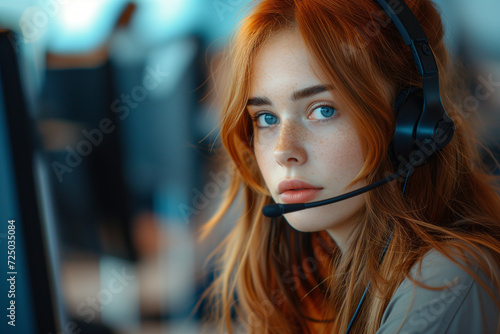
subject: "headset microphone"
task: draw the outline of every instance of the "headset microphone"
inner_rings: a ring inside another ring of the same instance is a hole
[[[374,189],[387,183],[397,178],[405,175],[408,176],[413,172],[415,166],[422,162],[422,160],[418,161],[412,160],[394,173],[374,183],[356,190],[332,198],[314,202],[305,203],[283,204],[273,204],[265,206],[262,211],[265,216],[270,217],[278,217],[287,213],[330,204],[344,200],[361,194]]]

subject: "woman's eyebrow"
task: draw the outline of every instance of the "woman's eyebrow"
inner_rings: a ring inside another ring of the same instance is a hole
[[[290,99],[293,101],[298,101],[296,100],[302,99],[334,89],[333,86],[320,84],[321,85],[316,85],[304,88],[300,90],[294,91],[291,95]],[[273,106],[272,102],[266,97],[253,97],[248,99],[247,106],[259,106],[268,105]]]
[[[324,85],[320,84],[320,85],[311,86],[297,91],[293,92],[290,99],[293,101],[298,101],[296,100],[302,99],[334,89],[333,88],[333,86],[329,85]]]

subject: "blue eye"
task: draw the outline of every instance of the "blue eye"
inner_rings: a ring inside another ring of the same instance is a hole
[[[252,117],[253,121],[256,123],[259,128],[265,128],[270,126],[271,125],[278,123],[278,118],[275,116],[271,114],[267,113],[260,113]]]
[[[327,105],[323,105],[323,106],[316,107],[311,114],[313,117],[313,119],[324,120],[324,119],[328,119],[332,117],[337,114],[337,110],[336,109],[332,107]]]

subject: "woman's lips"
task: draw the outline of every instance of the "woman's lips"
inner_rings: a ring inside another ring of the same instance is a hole
[[[300,203],[306,202],[310,201],[316,197],[323,188],[313,185],[299,179],[288,179],[281,181],[278,185],[278,191],[281,201],[287,204]]]
[[[287,203],[285,204],[301,203],[310,201],[317,197],[319,193],[322,189],[318,188],[312,188],[308,189],[304,189],[290,190],[285,191],[279,195],[282,202]]]

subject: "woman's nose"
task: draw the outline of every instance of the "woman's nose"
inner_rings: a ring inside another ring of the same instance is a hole
[[[303,134],[299,126],[295,125],[293,121],[284,120],[280,125],[279,137],[274,150],[274,155],[278,164],[282,166],[299,165],[305,163],[307,157],[305,149],[303,145],[304,141]]]

